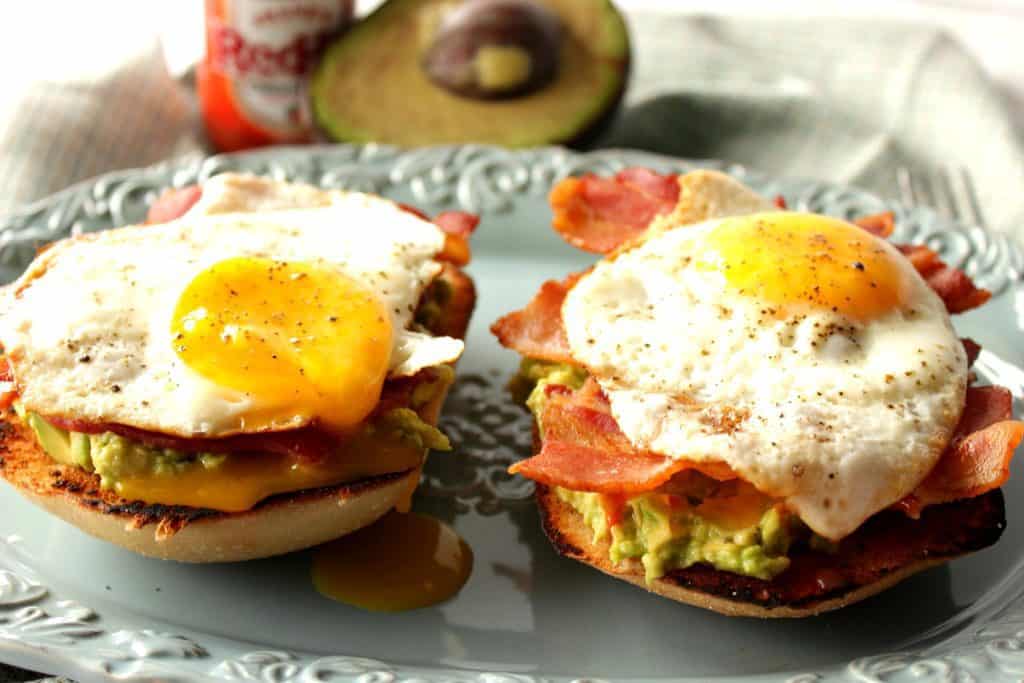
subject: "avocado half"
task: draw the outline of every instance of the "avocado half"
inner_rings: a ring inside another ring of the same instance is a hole
[[[318,128],[332,140],[344,142],[375,142],[406,146],[477,142],[516,147],[582,142],[607,121],[620,99],[628,77],[630,47],[625,21],[609,0],[543,0],[561,18],[565,28],[558,73],[552,81],[533,93],[506,100],[481,100],[455,95],[432,82],[421,67],[421,59],[429,41],[429,27],[436,24],[436,16],[452,0],[390,0],[328,47],[310,82],[311,109]]]

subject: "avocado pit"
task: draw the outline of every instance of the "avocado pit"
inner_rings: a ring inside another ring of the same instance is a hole
[[[463,96],[481,99],[513,97],[536,91],[551,82],[557,73],[564,30],[561,19],[548,8],[532,0],[466,0],[443,13],[422,61],[422,67],[433,82],[451,92]]]

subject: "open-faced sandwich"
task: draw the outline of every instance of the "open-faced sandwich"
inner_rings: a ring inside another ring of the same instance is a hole
[[[48,246],[1,296],[0,331],[7,385],[0,443],[0,473],[26,497],[90,534],[149,556],[192,562],[232,561],[268,556],[318,544],[367,525],[394,507],[407,507],[428,449],[447,449],[447,439],[435,427],[475,300],[473,282],[458,268],[469,260],[467,241],[476,217],[452,211],[430,221],[414,210],[375,196],[227,174],[159,198],[150,211],[149,224],[75,236]]]
[[[783,200],[768,200],[722,173],[702,171],[673,177],[633,168],[612,178],[569,178],[551,193],[555,230],[577,247],[607,255],[588,271],[546,283],[524,309],[505,316],[491,327],[501,343],[525,356],[514,383],[536,418],[536,454],[510,469],[535,481],[544,528],[558,552],[667,597],[734,616],[801,617],[842,607],[883,590],[909,575],[995,543],[1005,526],[1001,487],[1024,426],[1011,418],[1011,396],[1005,388],[975,385],[970,368],[979,346],[955,334],[949,316],[983,304],[990,296],[926,246],[891,244],[892,215],[869,216],[854,223],[819,215],[786,211]]]

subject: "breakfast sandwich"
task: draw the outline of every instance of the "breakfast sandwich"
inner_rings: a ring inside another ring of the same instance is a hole
[[[473,283],[459,268],[470,260],[467,240],[478,219],[472,215],[449,211],[430,221],[414,210],[373,195],[320,189],[244,175],[215,175],[201,186],[168,192],[153,204],[147,224],[75,236],[47,246],[17,281],[0,291],[0,342],[3,346],[4,411],[0,442],[0,474],[26,497],[88,533],[146,555],[189,562],[234,561],[268,556],[316,545],[367,525],[394,508],[407,509],[428,449],[448,450],[448,441],[435,425],[457,361],[475,299]]]
[[[949,316],[978,306],[991,296],[925,246],[892,244],[893,216],[885,213],[852,221],[786,210],[784,201],[766,199],[722,173],[703,171],[672,177],[632,168],[610,179],[588,176],[563,180],[550,194],[555,230],[576,247],[606,255],[590,269],[544,285],[524,309],[503,317],[491,327],[501,343],[525,356],[512,386],[535,416],[535,455],[509,468],[537,483],[536,497],[545,530],[558,552],[666,597],[734,616],[799,617],[825,612],[868,597],[917,572],[995,543],[1006,524],[1001,490],[1024,425],[1011,419],[1012,395],[1001,387],[976,385],[970,367],[980,347],[955,333]]]

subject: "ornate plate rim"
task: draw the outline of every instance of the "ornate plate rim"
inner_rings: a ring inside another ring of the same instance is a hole
[[[581,170],[613,170],[629,164],[669,169],[718,168],[783,195],[800,195],[798,205],[812,203],[815,193],[827,194],[838,211],[869,206],[893,209],[906,224],[918,226],[911,238],[927,241],[998,294],[1024,280],[1024,253],[1013,238],[974,226],[955,225],[926,209],[905,207],[854,188],[810,180],[776,178],[717,160],[688,160],[618,148],[586,153],[555,147],[518,151],[478,145],[454,146],[407,150],[373,144],[284,147],[208,157],[191,157],[100,175],[32,203],[0,219],[0,267],[12,271],[17,252],[67,232],[85,229],[78,215],[109,216],[115,223],[135,194],[170,185],[178,186],[236,166],[281,177],[313,178],[321,185],[378,190],[405,182],[428,203],[448,201],[477,212],[507,211],[514,193],[537,193],[557,178]],[[93,609],[59,597],[39,582],[19,549],[18,537],[0,538],[0,656],[14,664],[41,670],[55,668],[82,681],[233,680],[299,681],[342,680],[363,683],[390,683],[401,680],[494,683],[527,683],[565,680],[569,678],[433,668],[410,668],[356,656],[322,656],[273,650],[247,650],[244,642],[212,636],[200,643],[192,637],[145,629],[116,628]],[[1015,586],[1009,606],[974,605],[957,617],[966,623],[992,607],[995,619],[959,632],[968,635],[966,642],[953,638],[921,650],[868,656],[830,670],[733,677],[721,680],[808,683],[819,681],[885,681],[899,679],[957,681],[1016,680],[1024,673],[1024,559],[1003,582]],[[371,166],[376,170],[362,176],[357,172]]]

